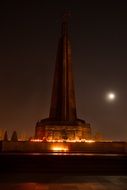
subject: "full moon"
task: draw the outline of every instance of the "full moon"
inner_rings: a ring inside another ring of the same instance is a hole
[[[115,93],[111,92],[107,93],[106,97],[108,101],[114,101],[116,97]]]

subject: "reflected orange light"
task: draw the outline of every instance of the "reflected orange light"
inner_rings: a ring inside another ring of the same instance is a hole
[[[52,146],[51,149],[52,151],[57,152],[65,152],[69,150],[68,147],[60,146]]]
[[[87,140],[84,142],[89,143],[94,143],[96,141],[92,140]]]

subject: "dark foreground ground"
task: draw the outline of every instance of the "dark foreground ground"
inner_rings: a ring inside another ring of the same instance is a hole
[[[23,172],[27,173],[34,173],[39,172],[45,174],[55,174],[53,173],[69,174],[78,175],[76,174],[85,175],[127,175],[127,155],[119,155],[111,154],[113,155],[93,154],[64,154],[57,153],[59,154],[37,154],[39,153],[31,154],[15,154],[9,153],[11,154],[6,154],[2,153],[4,154],[0,154],[0,173],[19,173]]]
[[[78,154],[80,155],[70,154],[66,155],[62,154],[30,154],[0,154],[0,190],[127,190],[127,155],[94,155]]]

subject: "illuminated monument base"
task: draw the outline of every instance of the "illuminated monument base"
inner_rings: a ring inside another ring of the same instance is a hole
[[[64,121],[52,121],[48,119],[44,119],[36,123],[35,136],[38,139],[55,140],[73,140],[90,139],[91,137],[91,131],[90,124],[84,122],[86,121],[78,119],[77,120],[72,122]]]

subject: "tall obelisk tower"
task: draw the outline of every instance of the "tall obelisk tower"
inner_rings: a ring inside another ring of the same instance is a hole
[[[68,20],[67,15],[64,15],[63,21],[62,23],[61,36],[59,42],[56,60],[56,63],[54,77],[54,81],[52,93],[51,104],[49,118],[60,121],[73,121],[77,119],[76,112],[75,94],[74,90],[74,86],[72,68],[72,64],[71,49],[68,34]]]
[[[86,138],[86,139],[90,138],[91,132],[90,124],[87,123],[83,120],[77,118],[76,107],[75,95],[73,78],[72,65],[71,49],[69,40],[68,31],[68,16],[66,13],[63,18],[61,32],[60,40],[59,41],[56,59],[55,71],[54,75],[52,92],[50,110],[49,117],[45,119],[40,120],[36,125],[35,133],[35,137],[40,139],[55,139],[55,140],[67,138],[65,139],[81,139]]]

